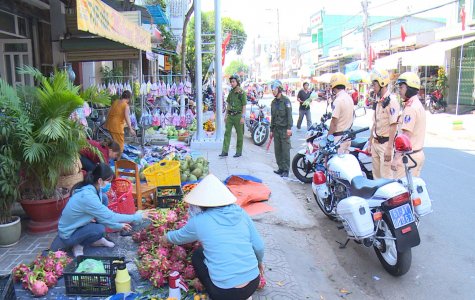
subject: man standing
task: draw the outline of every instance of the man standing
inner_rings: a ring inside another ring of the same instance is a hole
[[[426,112],[421,102],[418,97],[420,86],[420,79],[414,72],[405,72],[398,77],[397,82],[399,88],[399,92],[402,99],[404,108],[399,123],[399,134],[403,134],[409,137],[413,151],[411,156],[415,161],[417,165],[412,171],[413,176],[420,176],[421,171],[424,163],[425,157],[423,150],[426,126]],[[391,168],[394,172],[394,178],[398,179],[405,176],[405,170],[402,161],[401,153],[396,153],[392,163]]]
[[[340,139],[344,132],[350,129],[353,123],[354,114],[353,107],[353,101],[352,99],[345,90],[348,85],[348,82],[344,74],[338,72],[333,74],[330,81],[330,85],[332,90],[332,94],[336,97],[332,104],[332,117],[329,130],[328,135],[335,135],[335,143]],[[349,153],[348,149],[351,144],[351,141],[346,141],[341,144],[338,150],[339,154]]]
[[[273,172],[283,177],[289,177],[290,159],[290,136],[293,134],[291,129],[293,124],[292,113],[292,109],[290,101],[287,97],[282,95],[283,90],[283,86],[281,82],[275,79],[271,86],[272,92],[275,97],[271,104],[271,123],[270,127],[271,131],[270,136],[274,138],[274,148],[276,161],[279,169]]]
[[[307,123],[307,128],[309,128],[312,124],[311,118],[310,105],[308,106],[304,106],[303,103],[310,97],[311,93],[308,82],[304,82],[303,87],[303,89],[298,92],[297,99],[300,105],[299,108],[299,116],[297,124],[297,129],[300,129],[303,119],[304,115],[305,116]]]
[[[232,88],[228,95],[227,100],[227,109],[225,119],[225,132],[223,144],[222,153],[218,156],[223,157],[228,156],[228,153],[230,144],[232,129],[234,126],[236,133],[237,137],[236,152],[234,157],[240,157],[242,154],[243,143],[244,125],[244,121],[247,101],[245,92],[243,90],[240,86],[240,79],[238,75],[235,74],[230,77],[230,83]]]
[[[389,73],[385,70],[380,70],[374,69],[371,75],[372,86],[374,90],[376,100],[376,104],[371,132],[367,150],[372,154],[372,169],[374,179],[385,178],[393,178],[393,173],[391,169],[391,163],[394,152],[393,146],[397,128],[397,124],[400,108],[399,102],[395,96],[391,94],[388,88],[389,80]]]

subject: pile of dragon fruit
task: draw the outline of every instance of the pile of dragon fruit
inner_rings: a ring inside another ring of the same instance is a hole
[[[48,293],[48,289],[55,286],[59,278],[63,275],[63,271],[67,264],[71,262],[73,259],[67,256],[66,252],[60,251],[50,252],[45,256],[38,256],[31,265],[21,264],[13,269],[13,274],[15,282],[22,282],[23,288],[30,290],[34,296],[43,296]]]
[[[186,223],[188,219],[188,207],[185,202],[181,202],[171,209],[157,209],[149,214],[152,223],[149,227],[134,234],[132,238],[135,242],[139,243],[138,252],[138,258],[136,262],[139,274],[144,279],[149,280],[153,286],[159,288],[164,286],[168,281],[169,274],[173,271],[178,271],[182,276],[191,288],[199,292],[204,290],[203,285],[196,276],[191,260],[192,251],[201,246],[199,242],[192,243],[180,246],[167,243],[163,244],[160,239],[166,232],[182,228]]]

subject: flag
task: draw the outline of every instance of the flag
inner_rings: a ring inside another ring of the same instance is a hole
[[[402,42],[404,42],[407,36],[407,33],[405,31],[403,26],[401,24],[401,29],[400,27],[401,33],[401,38]]]
[[[156,39],[160,41],[162,38],[162,33],[156,28],[153,29],[153,34]]]
[[[229,31],[225,39],[222,44],[222,65],[224,65],[225,59],[226,48],[230,41],[231,37],[231,33]]]
[[[465,9],[466,8],[462,7],[460,12],[460,16],[462,25],[462,31],[466,30],[465,29],[465,24],[466,16]]]

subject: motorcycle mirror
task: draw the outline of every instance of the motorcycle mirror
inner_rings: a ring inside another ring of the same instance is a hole
[[[330,142],[334,142],[334,135],[329,135],[327,138],[328,141]]]
[[[325,139],[322,139],[319,144],[319,148],[323,149],[324,148],[326,147],[327,143]]]

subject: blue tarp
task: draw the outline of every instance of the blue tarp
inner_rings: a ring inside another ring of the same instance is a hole
[[[360,60],[358,60],[345,65],[344,68],[344,70],[345,74],[346,74],[352,71],[358,70],[362,61]]]

